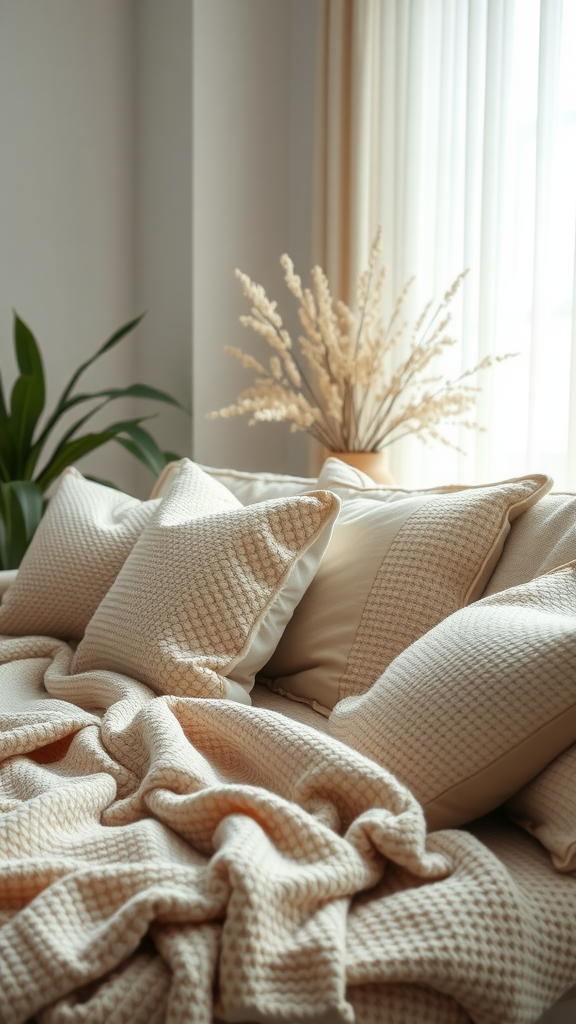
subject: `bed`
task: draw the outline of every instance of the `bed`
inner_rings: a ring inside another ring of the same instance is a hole
[[[576,896],[571,829],[574,702],[575,498],[550,494],[551,481],[538,474],[481,488],[439,488],[430,493],[383,489],[331,459],[318,481],[199,468],[185,460],[165,474],[147,503],[110,491],[68,470],[0,609],[0,1020],[6,1024],[82,1022],[355,1022],[362,1024],[507,1024],[518,1021],[565,1024],[576,1005]],[[495,682],[504,704],[483,701],[479,678]]]

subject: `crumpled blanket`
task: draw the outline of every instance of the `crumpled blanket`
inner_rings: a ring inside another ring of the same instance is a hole
[[[427,836],[421,809],[410,793],[390,774],[342,743],[274,713],[225,701],[158,696],[137,681],[105,671],[70,675],[71,647],[48,637],[0,639],[0,1022],[18,1024],[35,1017],[39,1024],[166,1024],[227,1022],[405,1024],[508,1024],[533,1021],[576,980],[576,879],[555,872],[545,851],[513,825],[487,819],[471,831],[444,831]]]

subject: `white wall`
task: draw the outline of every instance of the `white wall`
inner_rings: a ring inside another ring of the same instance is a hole
[[[278,263],[281,252],[290,251],[304,275],[309,269],[315,2],[307,0],[0,0],[0,369],[10,385],[14,375],[10,312],[14,306],[35,332],[45,354],[50,403],[54,401],[71,371],[123,322],[147,308],[144,324],[85,378],[89,389],[144,380],[174,393],[185,403],[194,402],[193,421],[164,407],[151,428],[162,445],[190,455],[192,426],[195,458],[208,463],[300,472],[307,471],[307,440],[279,424],[249,428],[244,420],[206,421],[205,412],[231,402],[251,377],[221,351],[226,342],[256,349],[259,341],[239,326],[238,315],[247,309],[233,272],[238,264],[277,297],[283,311],[291,308]],[[148,492],[152,478],[115,444],[80,465],[142,495]],[[105,418],[134,414],[137,408],[118,404]]]
[[[192,0],[137,0],[135,7],[135,254],[135,287],[137,309],[148,311],[136,335],[135,364],[137,378],[168,391],[190,408],[192,398]],[[149,427],[162,447],[189,456],[192,449],[192,421],[181,412],[157,405],[149,411],[161,411],[157,420]],[[148,479],[144,468],[140,472],[142,491]]]
[[[45,357],[50,402],[54,399],[73,369],[134,313],[133,207],[132,0],[100,0],[80,3],[75,0],[0,0],[0,366],[9,386],[15,373],[12,352],[12,306],[36,333]],[[130,340],[112,353],[85,380],[89,388],[133,382],[133,352]],[[90,459],[90,470],[131,484],[133,460],[115,444]],[[115,419],[126,413],[126,407],[114,410]]]
[[[193,41],[193,169],[193,341],[194,453],[197,460],[210,464],[306,473],[308,464],[306,436],[291,434],[285,425],[262,424],[249,428],[245,419],[206,421],[205,413],[233,402],[241,389],[251,384],[251,376],[221,350],[226,343],[264,354],[262,343],[238,324],[238,315],[249,310],[233,271],[238,266],[265,287],[270,297],[277,298],[282,313],[293,308],[277,260],[287,250],[307,274],[309,259],[315,5],[309,0],[194,0]],[[290,327],[296,326],[293,314],[287,318]]]

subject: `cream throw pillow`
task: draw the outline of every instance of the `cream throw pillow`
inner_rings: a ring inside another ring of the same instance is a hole
[[[342,508],[320,569],[288,625],[278,646],[261,675],[274,690],[307,700],[329,712],[340,699],[367,691],[394,657],[442,619],[481,595],[500,555],[511,521],[546,493],[553,482],[546,476],[533,476],[480,487],[445,488],[436,491],[414,492],[378,487],[363,474],[336,459],[327,460],[317,483],[342,497]]]
[[[14,580],[4,596],[0,610],[0,633],[18,635],[45,635],[68,639],[80,639],[95,610],[113,582],[142,531],[160,504],[158,500],[142,502],[119,491],[85,479],[74,467],[64,471]]]
[[[248,703],[254,676],[270,656],[294,608],[310,582],[324,553],[340,504],[337,497],[324,491],[243,507],[235,497],[193,463],[184,459],[171,487],[91,621],[74,657],[73,670],[108,669],[132,676],[160,693],[236,699]]]
[[[18,570],[0,570],[0,597],[2,599],[16,579]]]
[[[244,506],[275,498],[292,496],[316,489],[318,485],[316,479],[262,472],[256,473],[231,469],[220,469],[201,465],[200,468],[211,477],[221,483],[236,496]],[[165,468],[155,484],[151,498],[163,497],[168,491],[179,463],[170,463]]]
[[[408,786],[423,805],[430,830],[458,826],[495,808],[515,793],[576,739],[576,571],[573,565],[481,601],[450,616],[397,657],[367,694],[342,701],[334,710],[328,723],[331,734],[386,767]]]
[[[576,743],[558,757],[541,773],[518,792],[506,805],[507,812],[517,823],[538,839],[551,855],[553,864],[558,871],[576,871]]]
[[[501,558],[488,584],[484,597],[523,583],[576,559],[576,498],[573,494],[551,493],[531,508],[514,523]]]

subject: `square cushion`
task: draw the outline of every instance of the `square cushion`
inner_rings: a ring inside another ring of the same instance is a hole
[[[205,473],[222,484],[234,494],[244,506],[275,498],[292,496],[316,489],[318,485],[316,479],[263,472],[255,473],[231,469],[221,469],[204,466],[199,466]],[[168,491],[178,467],[179,463],[170,463],[165,468],[155,484],[151,498],[163,497]]]
[[[75,468],[70,467],[63,473],[14,580],[5,594],[0,609],[0,633],[19,635],[45,635],[68,639],[80,639],[95,610],[113,582],[142,531],[160,504],[159,500],[141,501],[116,490],[85,479]]]
[[[520,790],[506,805],[506,809],[511,818],[539,840],[550,853],[555,868],[562,872],[576,871],[576,744],[573,744],[537,776]]]
[[[304,699],[329,712],[340,699],[367,691],[394,657],[442,619],[481,595],[500,555],[512,520],[549,490],[552,480],[537,475],[485,486],[450,488],[419,492],[377,487],[368,477],[337,459],[328,459],[321,472],[318,485],[331,490],[342,499],[342,506],[331,540],[316,577],[295,612],[262,675],[274,690]]]
[[[312,579],[327,545],[340,503],[338,498],[325,490],[244,507],[228,490],[193,463],[183,459],[168,492],[88,626],[74,658],[73,672],[107,668],[139,679],[159,693],[235,699],[248,703],[254,676],[270,656],[294,608]]]
[[[430,829],[456,827],[497,807],[543,770],[550,761],[576,741],[576,569],[574,564],[520,586],[484,599],[451,615],[397,657],[366,694],[344,700],[335,708],[329,720],[330,733],[383,765],[408,786],[423,806]]]

